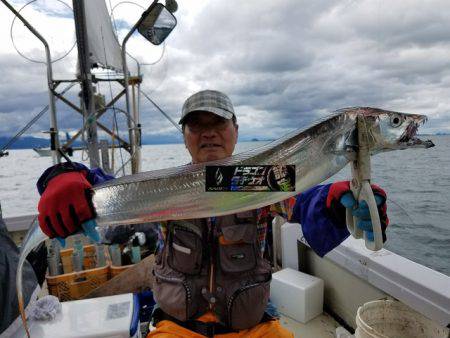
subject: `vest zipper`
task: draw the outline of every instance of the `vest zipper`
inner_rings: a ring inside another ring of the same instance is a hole
[[[214,235],[215,221],[216,221],[215,217],[212,217],[208,219],[209,231],[209,243],[211,244],[210,257],[210,263],[209,286],[209,293],[211,298],[208,300],[209,308],[212,311],[214,308],[215,303],[211,302],[213,296],[215,280],[215,265],[214,265],[216,254],[216,242],[214,239]]]
[[[186,295],[186,308],[188,307],[188,303],[190,303],[192,299],[192,293],[191,289],[185,280],[184,280],[180,278],[172,277],[168,277],[160,275],[159,273],[154,270],[154,276],[162,280],[170,283],[171,282],[177,282],[181,284],[182,284],[185,289]]]
[[[250,284],[242,287],[236,290],[229,299],[227,303],[228,323],[229,324],[231,325],[231,307],[234,301],[239,294],[251,288],[261,285],[262,282],[258,282],[256,283]]]

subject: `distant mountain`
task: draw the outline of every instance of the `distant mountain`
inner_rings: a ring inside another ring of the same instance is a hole
[[[176,134],[174,135],[142,135],[142,144],[146,145],[159,144],[174,144],[183,143],[183,138],[181,134]]]
[[[244,136],[239,138],[239,142],[268,142],[273,141],[275,140],[270,138],[266,138],[248,137]]]
[[[176,134],[172,135],[142,135],[142,144],[146,145],[161,144],[176,144],[183,143],[183,138],[181,134]],[[50,143],[49,139],[44,138],[40,138],[29,136],[23,136],[16,141],[11,147],[10,149],[31,149],[37,147],[49,147]],[[239,142],[260,141],[273,141],[273,139],[261,138],[263,139],[248,137],[239,137]],[[10,140],[12,136],[0,136],[0,149]],[[82,146],[81,141],[77,141],[72,145],[78,147]],[[61,140],[65,140],[65,138],[61,138]],[[110,139],[107,140],[110,142]]]
[[[16,141],[11,147],[10,149],[30,149],[40,147],[49,147],[50,143],[49,139],[33,137],[31,136],[23,136]],[[182,135],[172,136],[145,136],[144,134],[142,142],[144,144],[166,144],[183,143]],[[12,137],[5,136],[0,136],[0,150]],[[82,146],[81,141],[77,141],[72,145],[77,147]],[[110,138],[108,141],[110,142]],[[66,140],[65,139],[60,140]]]
[[[437,136],[450,135],[450,133],[448,132],[436,132],[434,133],[423,133],[417,134],[418,137],[433,136]]]
[[[14,142],[10,149],[27,149],[37,147],[49,147],[50,143],[48,139],[43,138],[39,138],[28,136],[22,136],[24,137],[20,137],[15,143]],[[12,138],[10,137],[6,137],[0,136],[0,148],[4,148],[2,147]]]

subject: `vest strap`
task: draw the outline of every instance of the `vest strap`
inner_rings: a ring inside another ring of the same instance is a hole
[[[168,320],[173,322],[176,324],[189,330],[207,337],[214,337],[214,335],[232,333],[238,331],[220,323],[212,322],[203,322],[196,320],[181,321],[171,316],[166,313],[160,308],[156,308],[153,312],[152,317],[154,327],[159,322],[164,320]],[[271,316],[265,312],[260,322],[261,323],[267,322],[272,320],[276,320],[277,318]]]
[[[158,308],[153,311],[152,318],[154,327],[159,322],[164,320],[168,320],[173,322],[178,325],[192,331],[207,337],[213,337],[217,334],[224,334],[238,332],[220,323],[210,322],[203,322],[195,320],[181,321],[175,318],[164,312],[161,308]]]

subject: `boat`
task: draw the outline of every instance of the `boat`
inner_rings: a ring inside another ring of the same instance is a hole
[[[388,250],[371,251],[366,249],[363,241],[350,237],[323,258],[316,255],[305,240],[299,224],[287,223],[277,217],[273,224],[273,268],[272,299],[280,312],[282,325],[294,332],[295,337],[309,338],[324,337],[349,337],[361,327],[362,310],[366,304],[375,301],[387,302],[394,301],[414,313],[418,328],[425,330],[432,326],[437,337],[450,337],[450,277],[407,259]],[[117,337],[145,337],[146,331],[153,329],[145,322],[139,322],[136,316],[137,301],[133,293],[152,287],[151,267],[153,255],[130,268],[128,274],[120,274],[91,291],[81,299],[63,302],[63,311],[58,320],[44,323],[30,322],[31,333],[40,332],[41,337],[48,337],[57,330],[62,338],[69,328],[84,326],[77,332],[71,331],[72,336],[81,337],[89,336],[104,337],[111,335],[111,325],[103,324],[100,314],[97,321],[88,318],[94,314],[122,313],[121,320],[116,331]],[[120,139],[120,145],[130,153],[131,174],[139,171],[139,111],[129,108],[138,106],[128,91],[138,87],[141,76],[129,74],[124,58],[114,58],[115,65],[110,64],[99,56],[97,62],[123,69],[120,81],[125,85],[124,91],[130,128],[128,142]],[[19,244],[35,215],[30,215],[6,219],[6,225],[13,239]],[[90,156],[91,166],[102,164],[106,171],[112,171],[107,155],[104,151],[100,160],[94,125],[91,129],[87,150]],[[57,112],[52,112],[51,133],[56,148],[49,150],[55,162],[62,160],[58,151],[59,143],[55,118]],[[81,83],[87,103],[95,95],[90,90],[92,84],[89,76]],[[86,117],[104,112],[103,108],[97,109],[92,105],[86,105],[82,110]],[[80,52],[80,70],[89,75],[89,60]],[[78,0],[79,8],[73,9],[80,14],[84,11],[83,6],[90,6],[95,2]],[[123,57],[127,40],[140,23],[138,22],[126,37],[119,52]],[[21,327],[13,337],[25,337],[25,330]],[[85,25],[89,28],[89,20],[87,16],[77,20],[77,25],[81,25],[83,20],[87,19]],[[143,19],[159,1],[155,0],[144,14]],[[79,50],[90,50],[89,42],[79,46]],[[148,28],[142,31],[153,32],[147,36],[151,41],[154,32]],[[116,48],[114,39],[110,39],[111,49]],[[95,8],[104,12],[104,3]],[[299,301],[290,305],[288,298]],[[82,30],[77,30],[77,35],[82,34]],[[71,317],[70,312],[78,315]],[[116,304],[128,304],[121,307]],[[84,37],[83,42],[89,41]]]
[[[323,282],[322,299],[315,297],[310,298],[310,303],[306,302],[304,312],[319,301],[320,311],[303,323],[296,315],[300,310],[285,303],[277,304],[282,325],[293,332],[295,337],[309,338],[326,337],[352,337],[357,327],[357,312],[364,304],[378,300],[395,300],[404,306],[418,318],[414,324],[425,329],[432,325],[437,335],[418,335],[418,337],[448,337],[450,314],[450,277],[412,261],[385,249],[375,252],[367,250],[362,241],[350,237],[339,246],[322,258],[315,254],[305,241],[299,224],[285,222],[280,218],[274,220],[273,228],[275,241],[274,254],[277,258],[274,268],[274,280],[280,280],[276,275],[284,276],[288,270],[290,276],[283,283],[276,285],[272,284],[272,302],[275,292],[278,298],[288,297],[295,300],[304,300],[305,283],[301,281],[303,276],[313,277]],[[146,264],[146,269],[143,264],[137,270],[142,274],[135,279],[131,273],[119,275],[90,294],[90,299],[68,302],[70,308],[91,306],[97,308],[112,302],[112,297],[126,294],[125,290],[136,291],[145,289],[152,283],[151,264]],[[23,226],[31,219],[6,219],[8,229],[16,240],[20,240],[27,228]],[[52,324],[38,324],[35,329],[47,331],[55,328]],[[149,323],[141,323],[140,332],[144,338]],[[21,331],[16,337],[24,337],[25,332]],[[123,325],[131,325],[131,320]],[[300,278],[299,284],[294,282]]]
[[[51,157],[52,155],[52,150],[48,147],[40,147],[38,148],[33,148],[33,149],[39,156],[44,157]]]
[[[73,152],[76,151],[83,151],[87,149],[84,147],[76,147],[68,146],[68,144],[73,144],[73,139],[71,142],[71,138],[69,132],[66,132],[66,144],[62,145],[61,148],[62,151],[69,156],[73,156]],[[49,147],[34,147],[36,148],[31,148],[41,157],[51,157],[52,155],[52,149]]]
[[[52,155],[52,149],[49,147],[39,147],[37,148],[31,148],[41,157],[51,157]],[[68,149],[63,148],[65,153],[69,156],[73,156],[73,152],[76,151],[84,151],[87,149],[83,147],[69,147],[71,148],[66,148]],[[109,146],[109,148],[114,148],[110,146]]]

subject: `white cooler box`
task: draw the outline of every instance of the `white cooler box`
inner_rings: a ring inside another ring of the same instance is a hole
[[[289,317],[302,323],[305,323],[312,319],[323,312],[323,304],[324,282],[318,278],[290,268],[286,268],[277,272],[272,275],[270,299],[272,303],[276,306],[279,312]]]
[[[119,338],[140,337],[139,320],[139,302],[137,296],[130,293],[119,295],[82,300],[62,302],[62,310],[53,321],[30,321],[29,325],[31,337],[42,338],[52,338],[56,337],[61,338],[98,338],[102,337],[115,338]],[[23,327],[12,337],[17,338],[27,337]]]

